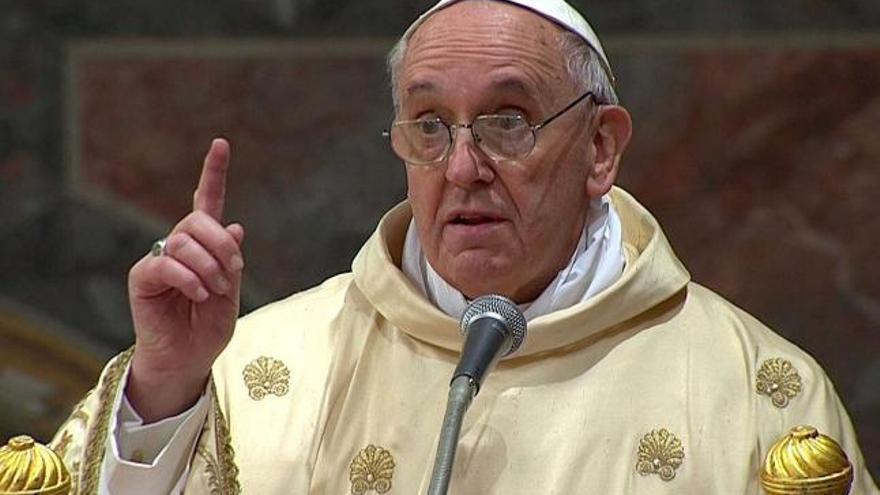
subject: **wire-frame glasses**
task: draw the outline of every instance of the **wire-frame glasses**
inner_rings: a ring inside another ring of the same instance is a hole
[[[588,98],[597,99],[592,91],[588,91],[577,98],[565,107],[538,124],[531,125],[520,115],[491,114],[477,116],[471,124],[448,124],[438,117],[428,119],[408,120],[394,122],[389,129],[382,132],[383,136],[389,139],[393,150],[398,157],[408,163],[418,165],[429,165],[439,163],[445,160],[453,146],[455,134],[458,128],[470,129],[474,142],[490,157],[500,160],[518,160],[527,157],[534,148],[538,132],[581,102]]]

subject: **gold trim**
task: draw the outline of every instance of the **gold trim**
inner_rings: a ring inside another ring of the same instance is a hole
[[[798,395],[802,389],[802,381],[796,369],[790,361],[780,358],[764,360],[757,374],[756,383],[756,391],[760,394],[770,397],[772,404],[778,408],[786,408],[792,399]]]
[[[113,408],[118,390],[120,381],[126,370],[134,352],[134,346],[117,356],[108,367],[101,382],[99,392],[99,406],[94,423],[88,431],[85,450],[82,465],[82,475],[77,478],[83,481],[79,494],[86,495],[98,495],[98,483],[105,450],[105,445]]]
[[[218,395],[214,381],[212,379],[211,386],[212,400],[216,458],[220,467],[216,474],[219,479],[220,493],[227,495],[237,495],[241,493],[241,488],[237,479],[239,470],[235,463],[235,454],[231,442],[231,438],[230,431],[222,411],[220,407]]]
[[[85,451],[81,465],[82,469],[74,462],[73,483],[82,480],[80,490],[70,492],[81,495],[97,495],[100,470],[104,455],[106,441],[113,408],[121,379],[127,368],[134,351],[133,347],[118,355],[109,365],[99,386],[98,409],[94,422],[88,430]],[[231,445],[229,430],[219,404],[216,389],[212,380],[211,384],[213,400],[213,422],[215,438],[215,450],[220,468],[217,472],[220,495],[239,495],[241,491],[237,478],[238,469],[234,462],[234,451]]]
[[[380,494],[388,492],[392,486],[393,471],[395,467],[393,457],[389,451],[371,444],[359,452],[353,459],[350,466],[351,494],[356,495],[362,495],[371,490]]]
[[[89,415],[85,410],[85,404],[87,399],[94,393],[95,389],[93,388],[88,391],[78,403],[72,408],[72,412],[68,418],[58,429],[59,431],[65,429],[76,421],[80,421],[85,429],[87,428],[89,420]]]
[[[79,420],[84,424],[88,424],[89,419],[89,415],[84,410],[80,409],[73,412],[70,418],[70,421]]]
[[[685,455],[682,443],[676,436],[664,428],[646,433],[640,441],[638,449],[638,459],[636,469],[640,475],[645,476],[656,474],[664,481],[668,482],[674,479],[677,470],[682,465]]]
[[[68,450],[73,439],[73,435],[68,431],[65,430],[61,435],[57,444],[55,445],[50,445],[50,448],[63,460],[66,456]]]
[[[222,491],[220,483],[221,475],[218,468],[215,457],[202,445],[197,448],[196,454],[201,457],[202,457],[205,462],[205,472],[207,476],[207,481],[210,495],[222,495]]]
[[[70,495],[80,494],[79,493],[79,475],[81,463],[77,460],[72,463],[70,467],[71,471],[71,480]]]
[[[290,372],[283,362],[277,359],[265,356],[260,356],[244,367],[242,374],[245,384],[249,391],[249,395],[254,401],[259,401],[271,394],[280,397],[288,393]]]

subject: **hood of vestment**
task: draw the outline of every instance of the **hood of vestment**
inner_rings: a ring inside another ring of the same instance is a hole
[[[618,280],[603,291],[588,300],[529,321],[526,341],[514,357],[553,350],[572,345],[606,332],[655,307],[682,291],[690,280],[690,275],[675,255],[658,223],[649,212],[624,190],[615,187],[609,195],[622,221],[626,268]],[[456,352],[460,351],[463,341],[459,333],[458,321],[447,315],[430,302],[400,269],[405,236],[412,216],[410,206],[404,202],[389,211],[381,220],[376,230],[353,261],[354,281],[363,294],[383,317],[415,339]]]

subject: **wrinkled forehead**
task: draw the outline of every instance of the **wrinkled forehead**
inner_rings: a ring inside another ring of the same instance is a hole
[[[561,88],[571,81],[560,37],[565,31],[548,20],[527,10],[503,2],[487,1],[465,1],[435,14],[414,32],[408,46],[399,80],[404,95],[421,94],[422,90],[472,94],[482,91],[513,90],[517,88],[538,100],[542,92],[555,93],[543,95],[551,99],[556,96],[554,88]]]
[[[590,25],[582,15],[564,0],[477,0],[484,3],[496,2],[509,4],[529,11],[580,37],[593,51],[597,55],[608,78],[613,84],[615,80],[608,58],[598,37]],[[478,1],[476,0],[440,0],[437,4],[422,14],[416,21],[412,23],[403,35],[403,39],[408,41],[426,21],[439,12],[453,5],[466,1]]]

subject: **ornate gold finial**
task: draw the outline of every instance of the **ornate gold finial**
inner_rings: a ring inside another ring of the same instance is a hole
[[[848,495],[853,479],[853,469],[844,451],[836,441],[827,436],[820,434],[813,426],[797,426],[777,442],[769,451],[760,477],[762,486],[769,495],[799,494],[806,493],[818,495]]]
[[[260,356],[245,367],[243,371],[243,377],[251,398],[256,401],[260,401],[269,394],[273,394],[280,397],[286,394],[289,390],[289,379],[290,373],[288,369],[282,361],[272,358],[264,356]]]
[[[395,464],[391,453],[383,448],[372,445],[368,445],[365,449],[361,450],[351,462],[350,469],[351,493],[355,495],[362,495],[372,490],[380,494],[388,492],[391,488]]]
[[[641,438],[638,453],[637,472],[643,476],[647,476],[651,474],[658,474],[663,481],[670,481],[675,477],[676,471],[683,463],[684,451],[681,441],[673,434],[664,428],[659,430],[653,430]]]
[[[792,363],[782,358],[773,358],[763,362],[757,374],[756,391],[770,397],[773,404],[779,408],[787,407],[791,399],[797,396],[802,388],[801,378]]]
[[[58,455],[50,449],[35,442],[31,437],[23,435],[10,439],[7,445],[0,449],[0,495],[26,494],[41,495],[68,495],[71,487],[71,478],[68,470]]]

